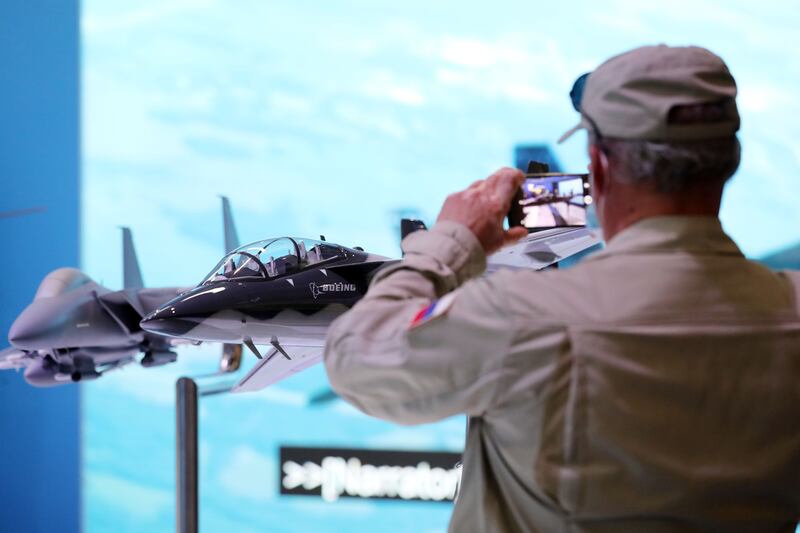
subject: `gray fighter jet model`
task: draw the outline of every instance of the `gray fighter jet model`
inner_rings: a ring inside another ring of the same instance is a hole
[[[144,354],[138,362],[147,368],[176,361],[174,345],[193,341],[170,338],[143,330],[139,324],[142,318],[186,290],[178,287],[145,288],[136,255],[130,230],[123,227],[124,290],[112,291],[100,285],[79,270],[72,268],[60,268],[47,275],[41,283],[32,302],[19,316],[10,328],[9,341],[12,347],[0,352],[0,369],[24,369],[24,377],[29,384],[42,387],[99,378],[104,373],[135,361],[139,353]],[[223,211],[226,251],[239,246],[227,199],[223,198]],[[241,358],[241,346],[225,345],[220,371],[225,372],[237,369]]]
[[[258,390],[320,362],[327,329],[333,320],[355,304],[364,295],[373,276],[382,266],[399,261],[321,240],[287,237],[251,242],[226,255],[199,285],[165,304],[144,318],[140,325],[145,331],[178,339],[244,344],[255,354],[259,361],[232,390],[236,392]],[[505,268],[544,269],[597,245],[600,239],[585,228],[556,228],[531,234],[521,241],[498,252],[489,258],[489,271]],[[403,234],[424,228],[423,224],[405,220],[401,226]],[[263,355],[256,345],[269,345],[269,350]]]

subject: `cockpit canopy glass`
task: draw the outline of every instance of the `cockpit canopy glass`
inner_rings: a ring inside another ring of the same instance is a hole
[[[267,279],[280,277],[317,264],[331,262],[345,257],[356,252],[343,247],[310,239],[284,237],[254,242],[243,246],[226,255],[205,279],[203,284],[219,281],[227,281],[241,279]]]

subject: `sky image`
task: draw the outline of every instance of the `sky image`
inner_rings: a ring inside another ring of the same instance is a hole
[[[410,214],[432,223],[445,196],[512,162],[516,145],[549,143],[566,171],[586,170],[585,135],[556,146],[555,140],[578,121],[567,94],[575,78],[615,54],[642,44],[700,44],[723,56],[738,81],[743,164],[726,191],[722,212],[723,224],[750,257],[761,257],[799,243],[800,216],[794,204],[800,161],[800,107],[793,93],[800,78],[800,49],[793,46],[800,17],[792,2],[680,1],[660,4],[630,1],[549,3],[502,1],[471,5],[461,2],[135,0],[109,2],[86,0],[82,3],[82,269],[111,289],[122,288],[121,226],[131,227],[147,285],[189,287],[199,283],[224,253],[219,195],[229,196],[242,242],[285,235],[319,238],[393,257],[399,256],[399,218]],[[279,496],[278,446],[337,447],[460,452],[466,423],[459,417],[420,427],[401,427],[371,419],[336,399],[318,407],[309,400],[329,386],[320,366],[258,393],[214,396],[200,400],[200,523],[204,531],[374,531],[445,531],[451,507],[445,503],[342,499],[332,503],[311,496]],[[157,369],[125,368],[83,386],[84,529],[88,532],[169,531],[174,528],[174,382],[181,375],[198,375],[215,370],[220,347],[206,345],[181,348],[178,363]]]

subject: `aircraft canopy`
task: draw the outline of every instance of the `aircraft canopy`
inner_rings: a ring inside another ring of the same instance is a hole
[[[280,277],[319,264],[346,257],[354,252],[344,247],[331,243],[302,238],[282,237],[249,243],[231,252],[223,258],[202,283],[248,278],[270,279]]]

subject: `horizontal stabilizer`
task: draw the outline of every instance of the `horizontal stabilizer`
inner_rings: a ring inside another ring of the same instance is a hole
[[[584,228],[571,229],[555,228],[530,234],[518,242],[503,248],[487,258],[487,273],[502,269],[527,269],[540,270],[565,260],[599,245],[602,241],[597,232]]]
[[[401,221],[401,240],[410,234],[416,231],[422,230],[426,230],[427,228],[424,222],[420,220],[416,219],[412,219],[402,218]]]
[[[140,289],[144,287],[143,280],[136,253],[133,242],[131,230],[127,227],[123,227],[123,275],[123,286],[127,289]]]
[[[244,378],[231,389],[232,392],[248,392],[257,391],[308,368],[321,361],[323,350],[322,346],[302,347],[283,347],[292,359],[288,359],[273,347],[247,374]]]

